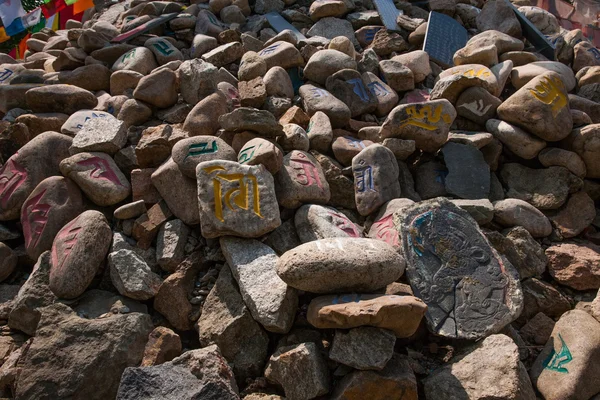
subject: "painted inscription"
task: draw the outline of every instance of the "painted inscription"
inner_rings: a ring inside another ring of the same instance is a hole
[[[71,253],[73,248],[77,242],[78,236],[82,228],[82,227],[76,225],[79,218],[76,218],[61,229],[55,240],[55,244],[52,249],[52,267],[60,269]]]
[[[10,78],[14,73],[15,72],[7,68],[5,68],[4,71],[0,72],[0,82],[4,82]]]
[[[101,179],[106,180],[115,184],[119,186],[124,186],[119,179],[115,173],[110,167],[108,161],[102,158],[98,157],[93,157],[77,162],[77,166],[78,165],[85,167],[90,167],[92,168],[90,172],[89,177],[93,179]]]
[[[489,111],[488,110],[492,107],[491,103],[486,106],[485,105],[483,99],[478,99],[480,100],[476,100],[472,101],[474,102],[461,104],[459,107],[463,108],[467,110],[480,117]]]
[[[204,154],[208,154],[217,152],[218,148],[217,142],[213,141],[209,148],[209,142],[204,142],[190,145],[188,149],[188,153],[184,159],[187,159],[188,157],[192,157]]]
[[[323,184],[319,176],[319,172],[316,166],[309,160],[305,154],[301,153],[297,153],[292,157],[290,159],[290,165],[296,172],[296,181],[300,184],[305,186],[309,186],[316,185],[319,189],[323,189]]]
[[[386,216],[373,223],[371,230],[373,230],[376,232],[375,237],[393,246],[399,246],[399,236],[397,231],[394,226],[393,219],[393,213]]]
[[[6,207],[11,197],[18,188],[23,184],[27,177],[27,171],[18,163],[13,159],[16,154],[10,158],[0,170],[0,205],[4,208]]]
[[[373,174],[373,170],[372,166],[366,165],[364,160],[360,160],[359,163],[360,167],[353,170],[354,174],[356,187],[356,191],[360,193],[369,192],[375,191],[374,187]]]
[[[92,112],[91,115],[86,116],[86,117],[82,123],[76,125],[77,128],[81,129],[85,123],[89,120],[93,118],[104,118],[107,116],[103,114],[99,114]]]
[[[225,222],[224,210],[228,209],[235,212],[239,209],[246,211],[251,211],[260,218],[263,218],[260,211],[260,197],[257,177],[253,175],[240,173],[227,174],[222,172],[226,168],[219,166],[215,166],[202,169],[208,174],[219,171],[212,180],[214,193],[215,205],[215,215],[220,221]]]
[[[353,91],[363,102],[367,102],[369,101],[369,97],[365,87],[361,78],[356,78],[345,81],[353,86]]]
[[[50,205],[42,203],[42,199],[47,190],[45,189],[30,199],[23,205],[21,219],[23,226],[23,230],[26,248],[30,248],[36,246],[48,220],[48,214],[51,208]]]
[[[167,56],[173,53],[174,51],[168,43],[164,42],[160,42],[154,43],[153,46],[158,52],[165,56]]]
[[[137,49],[132,49],[132,50],[124,54],[121,59],[121,62],[124,62],[129,59],[134,57]]]
[[[572,355],[564,340],[560,334],[557,335],[561,343],[560,344],[561,346],[559,351],[557,353],[553,348],[551,353],[545,363],[545,368],[551,370],[562,373],[567,373],[569,372],[565,365],[571,362],[573,359]]]
[[[411,125],[431,131],[436,130],[437,126],[433,125],[440,122],[440,120],[447,124],[451,123],[452,119],[450,115],[443,112],[443,105],[439,104],[434,110],[431,105],[424,105],[420,107],[413,105],[406,109],[406,113],[409,118],[403,121],[400,125],[400,127]]]
[[[274,44],[260,51],[259,55],[262,56],[264,56],[272,53],[281,45],[279,44]]]
[[[331,219],[332,224],[347,234],[351,237],[360,237],[360,234],[354,223],[351,221],[344,215],[340,213],[333,212],[329,212]]]
[[[310,90],[313,96],[318,98],[323,97],[328,97],[329,95],[329,94],[326,90],[319,88],[314,87],[310,89]]]
[[[491,76],[491,74],[489,70],[483,68],[476,70],[472,68],[462,72],[462,76],[469,77],[476,77],[480,78],[482,77],[486,78]],[[453,75],[461,74],[460,70],[453,73]]]
[[[262,145],[262,143],[257,146],[250,146],[241,150],[238,156],[238,161],[241,165],[242,164],[246,163],[251,160],[255,153]]]
[[[374,96],[379,97],[383,97],[389,94],[390,93],[381,82],[375,81],[373,82],[372,82],[367,85],[370,91]]]
[[[561,89],[562,83],[558,77],[552,76],[551,77],[545,76],[541,80],[533,89],[529,89],[530,93],[537,99],[546,104],[552,106],[552,111],[554,118],[567,104],[567,98]]]

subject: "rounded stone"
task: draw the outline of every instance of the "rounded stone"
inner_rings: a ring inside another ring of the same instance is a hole
[[[520,226],[524,227],[533,237],[546,237],[552,233],[552,227],[550,222],[544,214],[532,205],[522,200],[516,199],[507,199],[494,202],[494,217],[495,221],[502,225],[507,227]]]

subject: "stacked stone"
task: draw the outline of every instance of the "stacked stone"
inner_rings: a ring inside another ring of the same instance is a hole
[[[372,1],[364,0],[203,0],[191,2],[135,1],[100,4],[86,13],[83,23],[68,21],[65,30],[32,33],[24,61],[0,54],[0,313],[4,322],[0,369],[0,397],[23,399],[365,399],[594,399],[600,395],[600,221],[596,206],[600,196],[600,54],[579,30],[564,30],[553,15],[522,0],[512,1],[526,19],[555,45],[554,60],[548,60],[527,39],[515,14],[506,0],[471,1],[435,0],[419,5],[397,0],[399,30],[386,30]],[[435,62],[423,48],[431,10],[453,18],[468,30],[469,38],[448,67]],[[295,28],[276,32],[267,21],[276,11]],[[166,21],[120,41],[160,16]]]

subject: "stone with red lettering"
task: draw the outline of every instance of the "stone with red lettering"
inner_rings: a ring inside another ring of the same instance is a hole
[[[357,238],[362,237],[361,228],[350,220],[347,216],[342,213],[335,208],[313,204],[307,204],[302,206],[297,210],[294,218],[294,222],[298,236],[303,243],[326,238],[345,237],[353,237]]]
[[[91,119],[98,118],[102,118],[115,119],[115,117],[108,112],[92,110],[80,110],[71,115],[63,125],[60,129],[61,133],[71,136],[75,136],[83,126],[84,123]]]
[[[406,139],[414,140],[417,148],[427,152],[436,152],[447,140],[450,128],[458,113],[449,101],[445,99],[434,100],[423,103],[412,103],[400,105],[393,109],[386,119],[382,126],[381,133],[382,138],[395,137]]]
[[[277,199],[280,205],[286,208],[297,208],[303,203],[327,203],[331,195],[329,186],[321,167],[314,157],[308,153],[301,151],[295,150],[285,155],[283,161],[283,166],[275,176],[275,188],[277,195]]]
[[[310,142],[310,149],[323,153],[328,152],[333,139],[333,130],[328,116],[323,111],[316,111],[311,117],[306,131]]]
[[[349,107],[353,118],[366,113],[372,113],[377,109],[378,101],[368,88],[361,75],[358,71],[351,69],[345,69],[335,73],[327,78],[326,83],[326,87],[329,92],[342,101]]]
[[[185,176],[194,179],[196,178],[196,166],[203,161],[220,160],[226,160],[235,161],[237,158],[234,150],[223,140],[214,136],[195,136],[190,138],[181,140],[174,145],[171,153],[174,161]]]
[[[83,211],[83,201],[81,191],[74,182],[61,176],[52,176],[40,182],[27,198],[21,210],[21,221],[27,254],[34,260],[43,252],[51,249],[55,237],[62,227]]]
[[[373,222],[370,227],[367,234],[369,238],[381,240],[401,251],[401,247],[402,245],[400,235],[394,224],[393,219],[394,214],[411,205],[415,202],[406,198],[397,198],[389,201],[382,206],[377,214],[373,217]]]
[[[1,242],[0,243],[0,282],[4,281],[4,280],[10,276],[16,267],[18,259],[16,254],[12,250],[9,246]]]
[[[256,166],[249,166],[226,160],[214,160],[200,163],[197,167],[198,200],[202,235],[207,238],[213,238],[225,235],[231,235],[245,237],[259,237],[277,228],[281,223],[278,205],[275,193],[273,176],[262,165]]]
[[[254,138],[244,144],[244,145],[238,153],[237,160],[240,164],[247,165],[258,165],[262,164],[271,174],[276,174],[281,168],[283,164],[283,151],[275,144],[265,139],[259,138]]]
[[[351,112],[348,106],[325,89],[309,84],[305,84],[300,87],[299,94],[302,99],[306,112],[311,116],[320,111],[326,114],[329,118],[332,126],[335,128],[343,127],[348,124],[351,117]]]
[[[377,210],[381,205],[390,200],[400,197],[401,191],[400,184],[398,180],[399,174],[399,168],[394,155],[391,150],[384,146],[379,144],[373,144],[363,150],[352,159],[352,171],[354,176],[355,188],[355,199],[358,211],[361,215],[366,216]]]
[[[363,72],[362,77],[363,81],[366,85],[367,89],[377,100],[377,107],[374,112],[378,117],[382,117],[386,115],[398,104],[399,96],[391,87],[374,74],[370,72]]]
[[[4,163],[0,170],[0,221],[11,220],[19,218],[21,207],[29,195],[41,181],[50,176],[60,174],[59,163],[65,158],[69,156],[68,150],[72,143],[71,137],[54,132],[46,132],[37,136],[22,147]]]
[[[137,300],[145,301],[154,297],[157,293],[162,281],[158,275],[151,271],[151,270],[144,260],[132,251],[128,250],[119,250],[108,255],[108,261],[110,268],[110,274],[111,280],[121,295]]]
[[[80,296],[90,284],[103,263],[109,249],[112,238],[112,232],[104,215],[96,210],[90,210],[84,212],[68,223],[59,231],[54,240],[51,251],[51,265],[49,279],[49,287],[57,297],[69,299]]]
[[[152,183],[156,188],[174,215],[189,225],[195,225],[200,222],[198,210],[196,181],[184,175],[171,157],[166,162],[161,165],[151,176]]]
[[[381,241],[372,239],[347,237],[337,237],[308,242],[288,251],[279,259],[277,267],[278,275],[289,285],[298,289],[314,293],[369,292],[382,288],[398,279],[404,271],[405,265],[404,258],[391,246]]]
[[[108,206],[116,204],[122,201],[131,194],[131,185],[124,175],[119,169],[111,156],[104,153],[80,153],[65,159],[60,164],[61,171],[64,176],[73,180],[91,201],[100,206]]]
[[[69,151],[73,154],[84,152],[103,152],[112,155],[118,152],[121,148],[125,146],[127,139],[127,127],[125,123],[117,119],[99,118],[94,118],[85,122],[80,130],[76,134],[71,147]]]

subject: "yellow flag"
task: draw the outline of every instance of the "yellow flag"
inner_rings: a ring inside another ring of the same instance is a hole
[[[4,27],[0,27],[0,43],[4,42],[10,39],[10,36],[6,35],[6,31],[5,31]]]

